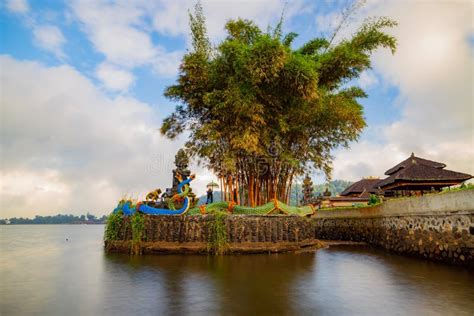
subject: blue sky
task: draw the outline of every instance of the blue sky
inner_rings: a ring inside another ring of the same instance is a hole
[[[96,66],[106,61],[106,57],[94,47],[84,30],[84,25],[78,20],[74,18],[70,2],[56,1],[27,1],[30,13],[23,14],[9,10],[7,0],[7,10],[2,10],[1,18],[2,38],[1,53],[9,55],[21,60],[32,60],[40,62],[46,66],[56,66],[66,63],[72,66],[97,85],[101,86],[101,82],[95,74]],[[177,75],[173,74],[161,75],[148,66],[138,66],[128,70],[136,79],[124,90],[105,89],[105,93],[113,96],[119,94],[126,94],[148,104],[159,107],[162,114],[166,115],[172,112],[174,104],[162,96],[166,86],[172,85]],[[294,46],[298,47],[312,38],[321,35],[326,37],[332,33],[332,29],[319,31],[314,19],[315,10],[319,14],[327,14],[334,11],[339,12],[345,6],[351,3],[349,0],[339,2],[321,2],[316,6],[310,2],[306,4],[302,3],[297,7],[303,9],[288,21],[285,29],[297,32],[299,36],[295,41]],[[372,84],[366,88],[371,97],[367,99],[361,100],[366,109],[365,113],[369,126],[377,123],[382,124],[389,123],[396,119],[399,111],[390,102],[397,94],[396,86],[376,87]],[[51,49],[45,47],[35,41],[35,35],[31,24],[53,26],[58,28],[66,40],[60,45],[60,49],[64,56],[59,56]],[[152,43],[163,46],[170,51],[177,51],[181,54],[188,48],[186,34],[179,34],[173,37],[156,31],[149,33]],[[268,20],[271,26],[275,24],[278,14]],[[385,103],[385,111],[376,111],[381,103]],[[219,36],[214,41],[219,41]]]
[[[0,47],[2,74],[2,173],[9,185],[2,184],[2,211],[7,212],[4,205],[16,204],[4,216],[29,215],[40,213],[94,211],[105,214],[122,195],[139,197],[153,188],[169,186],[171,162],[174,154],[183,144],[185,137],[172,142],[163,138],[157,131],[163,118],[173,111],[175,104],[162,96],[164,89],[176,79],[179,62],[189,45],[187,9],[193,7],[194,1],[43,1],[10,0],[1,2],[0,21],[1,38]],[[364,19],[371,16],[390,16],[401,24],[391,32],[399,39],[399,50],[394,56],[382,50],[373,55],[373,68],[352,83],[365,89],[369,97],[362,100],[368,125],[358,143],[353,143],[350,150],[340,149],[334,152],[334,178],[356,180],[363,176],[383,176],[383,172],[412,152],[426,158],[446,162],[450,169],[473,173],[473,54],[472,3],[468,1],[409,2],[372,0],[367,2],[353,17],[335,40],[340,40],[354,32]],[[340,20],[341,12],[351,1],[302,1],[287,1],[284,30],[298,33],[295,48],[313,37],[330,35]],[[223,25],[230,18],[242,17],[252,19],[263,28],[277,22],[285,5],[284,1],[274,0],[236,1],[202,1],[211,39],[215,44],[225,36]],[[192,166],[199,174],[194,186],[197,193],[203,193],[204,184],[214,177],[199,166]],[[323,182],[323,177],[314,173],[315,182]]]

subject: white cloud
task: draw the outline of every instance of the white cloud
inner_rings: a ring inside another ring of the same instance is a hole
[[[24,211],[31,210],[37,212],[48,211],[57,213],[67,205],[67,201],[71,199],[71,192],[68,186],[62,182],[57,171],[51,170],[38,171],[30,170],[24,170],[8,171],[2,171],[2,181],[0,184],[0,191],[2,212],[1,216],[18,216],[34,215]],[[43,210],[38,208],[46,208]]]
[[[353,144],[349,150],[341,149],[337,151],[335,155],[333,179],[341,179],[351,181],[357,181],[364,177],[373,176],[381,178],[385,177],[384,172],[401,161],[409,157],[394,144],[378,144],[368,141],[362,141],[358,143]]]
[[[361,144],[354,144],[350,151],[338,151],[334,165],[336,176],[353,180],[364,175],[380,175],[395,163],[415,152],[416,155],[430,159],[445,162],[448,169],[474,174],[474,164],[472,158],[474,154],[474,97],[472,93],[474,62],[468,38],[473,35],[472,22],[473,4],[466,2],[412,2],[383,2],[364,13],[361,19],[368,15],[384,15],[392,17],[399,22],[399,27],[389,31],[396,36],[399,43],[397,52],[394,56],[383,50],[374,55],[373,70],[384,85],[392,85],[398,88],[399,94],[394,102],[400,107],[401,117],[392,123],[382,127],[382,146],[366,138]],[[357,169],[358,164],[366,168]],[[358,172],[365,169],[365,173]]]
[[[156,30],[162,34],[170,36],[174,36],[185,35],[189,33],[188,18],[188,12],[192,7],[192,3],[189,1],[163,1],[159,7],[153,15],[153,25]]]
[[[130,86],[135,80],[134,76],[130,72],[126,71],[107,63],[103,63],[98,66],[96,71],[96,75],[104,84],[109,90],[116,91],[127,91]]]
[[[130,68],[146,65],[151,65],[158,74],[168,76],[173,76],[177,74],[179,63],[183,54],[182,50],[172,51],[167,50],[162,43],[153,43],[152,38],[153,31],[165,36],[184,36],[189,43],[188,9],[192,9],[196,1],[162,1],[154,2],[142,1],[128,2],[86,1],[76,0],[71,6],[72,11],[80,22],[95,48],[106,57],[107,62]],[[254,1],[239,1],[235,0],[226,2],[212,1],[202,1],[207,20],[207,25],[210,37],[214,41],[225,36],[224,26],[228,19],[240,17],[252,19],[264,29],[271,23],[276,24],[285,6],[285,1],[276,0]],[[288,22],[297,12],[301,13],[305,8],[302,1],[293,1],[287,5],[285,16]]]
[[[33,33],[36,44],[41,48],[47,51],[54,53],[57,57],[62,58],[64,57],[63,46],[66,41],[60,29],[55,26],[51,25],[41,25],[33,27]]]
[[[139,22],[145,12],[137,7],[126,3],[118,4],[112,4],[101,1],[76,1],[73,6],[73,10],[84,27],[89,37],[95,48],[106,56],[107,60],[113,63],[130,67],[142,65],[149,62],[154,57],[154,49],[150,38],[146,32],[142,31],[135,27]]]
[[[82,213],[89,211],[97,214],[110,212],[121,197],[126,194],[142,198],[150,189],[170,187],[174,153],[183,145],[181,141],[171,142],[160,135],[158,129],[161,121],[156,108],[128,97],[110,98],[97,89],[88,79],[69,66],[49,67],[33,62],[21,62],[6,56],[0,57],[2,93],[1,104],[1,124],[0,143],[2,148],[0,206],[2,217],[29,216],[36,214],[54,214],[60,212]]]
[[[372,71],[369,70],[367,71],[362,72],[358,80],[358,85],[363,89],[369,89],[375,87],[379,82],[376,76]]]
[[[201,1],[206,18],[206,22],[209,36],[213,42],[223,38],[226,34],[224,28],[226,22],[230,19],[240,18],[249,19],[253,21],[265,31],[268,25],[274,26],[277,22],[285,8],[285,24],[288,25],[296,14],[301,14],[307,12],[309,7],[301,0],[287,2],[279,0],[262,0],[258,1],[238,0],[218,1],[210,0]],[[162,34],[170,36],[174,36],[181,35],[187,37],[189,36],[188,12],[193,10],[195,1],[188,0],[186,1],[161,1],[155,10],[153,21],[153,25],[156,30]]]
[[[164,76],[175,76],[178,71],[181,58],[184,52],[180,50],[169,51],[162,43],[152,41],[153,32],[157,32],[165,36],[184,36],[189,45],[188,9],[193,9],[195,1],[191,0],[183,1],[158,1],[154,2],[144,1],[123,2],[119,1],[93,1],[75,0],[71,6],[71,10],[81,24],[89,39],[97,50],[105,56],[107,63],[131,69],[149,64],[155,72]],[[264,29],[269,25],[278,22],[286,2],[279,0],[249,1],[241,1],[236,0],[227,2],[211,1],[203,1],[204,11],[207,18],[207,25],[210,37],[215,41],[225,36],[224,26],[228,19],[240,17],[251,19]],[[302,0],[288,2],[285,13],[287,23],[296,14],[307,10]]]
[[[21,13],[21,20],[23,24],[32,30],[34,40],[33,41],[35,45],[44,50],[54,54],[58,59],[62,59],[66,56],[63,51],[63,47],[66,42],[66,40],[61,30],[56,26],[51,24],[56,19],[57,13],[50,11],[41,11],[39,12],[31,11],[27,1],[23,0],[10,0],[5,4],[8,10],[15,13]],[[41,16],[42,23],[38,22]]]
[[[342,20],[342,14],[339,12],[331,12],[327,14],[316,15],[316,23],[317,31],[322,33],[326,33],[333,32],[338,27]]]
[[[21,13],[23,14],[28,12],[30,8],[29,7],[28,2],[25,0],[8,0],[6,3],[7,9],[12,12],[17,13]]]
[[[474,150],[472,141],[441,142],[435,147],[426,146],[422,144],[417,144],[408,148],[402,148],[395,142],[379,144],[366,140],[352,145],[349,150],[340,149],[335,154],[333,179],[341,179],[351,181],[357,181],[364,177],[371,176],[375,176],[382,179],[387,177],[384,172],[408,157],[413,151],[416,156],[426,158],[432,160],[447,163],[446,169],[474,174],[474,165],[471,158],[474,154]]]
[[[472,32],[472,21],[473,4],[465,3],[427,3],[410,5],[410,10],[406,10],[406,6],[394,4],[387,8],[391,14],[401,24],[392,32],[400,40],[396,56],[390,57],[383,53],[375,57],[374,69],[383,76],[385,80],[399,87],[400,93],[399,97],[403,105],[401,119],[385,130],[387,139],[398,144],[403,150],[408,151],[412,148],[422,152],[431,152],[431,154],[447,161],[459,160],[452,154],[457,151],[448,150],[453,144],[461,145],[465,154],[464,162],[451,167],[473,173],[472,158],[474,143],[473,109],[474,97],[472,93],[474,61],[468,39]]]
[[[161,75],[170,76],[174,75],[178,72],[179,61],[182,55],[181,51],[170,52],[160,45],[153,43],[150,30],[146,22],[150,12],[149,3],[145,2],[124,2],[86,1],[75,1],[72,5],[72,10],[82,25],[90,40],[96,49],[106,57],[108,63],[112,63],[123,67],[132,68],[150,64],[156,72]]]
[[[152,66],[156,73],[171,77],[177,73],[179,69],[179,65],[180,65],[183,53],[181,51],[167,52],[163,49],[158,49],[159,53],[158,53],[153,61]]]

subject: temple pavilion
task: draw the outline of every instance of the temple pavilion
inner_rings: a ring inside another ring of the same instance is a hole
[[[341,196],[350,197],[369,198],[371,194],[379,194],[378,182],[382,181],[378,178],[372,177],[368,177],[354,183],[348,187],[342,192],[340,194]]]
[[[400,195],[411,195],[414,191],[418,194],[422,194],[426,192],[440,191],[442,188],[459,184],[472,178],[471,175],[445,169],[446,164],[416,157],[413,152],[410,157],[391,168],[385,172],[388,177],[377,183],[376,186],[385,191],[396,191]]]
[[[417,157],[412,153],[410,157],[391,168],[384,173],[389,177],[382,179],[371,177],[362,179],[354,183],[344,190],[339,196],[327,198],[324,204],[328,206],[346,206],[360,204],[367,204],[371,194],[382,196],[386,198],[399,196],[422,195],[427,192],[436,192],[445,187],[456,185],[472,178],[471,175],[445,169],[446,164]]]
[[[333,197],[325,195],[322,202],[322,207],[338,207],[360,205],[367,205],[371,194],[379,195],[381,192],[376,185],[380,180],[379,178],[369,177],[354,183],[347,188],[338,196]]]

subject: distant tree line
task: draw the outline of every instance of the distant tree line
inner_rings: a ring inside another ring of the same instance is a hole
[[[88,213],[85,215],[76,216],[71,214],[59,214],[52,216],[42,216],[36,215],[33,219],[20,217],[20,218],[15,217],[8,219],[0,219],[0,225],[11,224],[15,225],[16,224],[102,224],[106,222],[107,216],[97,217],[92,214]]]
[[[313,186],[313,195],[316,196],[321,195],[327,188],[331,192],[331,196],[337,196],[353,183],[353,182],[342,180],[334,180],[324,184],[318,184]],[[302,184],[300,183],[298,184],[294,184],[291,189],[290,201],[290,205],[297,205],[297,201],[301,200],[303,195],[302,190]]]

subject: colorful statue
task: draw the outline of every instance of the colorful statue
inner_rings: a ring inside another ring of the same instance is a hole
[[[126,215],[130,215],[137,211],[147,214],[164,215],[180,215],[186,213],[189,208],[194,206],[196,203],[195,195],[189,185],[189,183],[196,177],[187,169],[189,160],[184,150],[180,149],[175,157],[175,161],[176,169],[173,170],[172,188],[167,188],[163,195],[160,188],[148,193],[145,200],[134,205],[133,201],[124,199],[120,201],[114,212],[122,211]]]
[[[185,214],[193,203],[189,196],[190,189],[189,184],[195,177],[194,175],[190,175],[189,179],[184,180],[180,174],[177,174],[177,179],[179,183],[177,187],[177,193],[170,198],[168,198],[168,208],[159,208],[148,205],[143,202],[139,202],[135,206],[131,200],[121,200],[116,208],[115,207],[114,213],[122,211],[124,215],[131,215],[138,211],[145,214],[154,215],[180,215]],[[182,204],[180,208],[178,209],[175,208],[175,202]],[[159,190],[156,190],[148,194],[157,192]]]
[[[155,202],[155,203],[158,202],[159,199],[162,192],[161,189],[157,189],[147,194],[146,199],[146,201]]]

